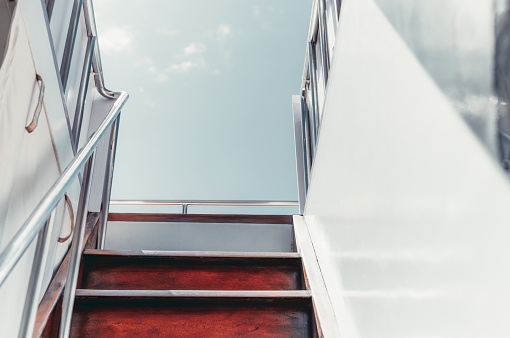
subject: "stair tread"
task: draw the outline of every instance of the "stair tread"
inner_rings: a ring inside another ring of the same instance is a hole
[[[178,257],[201,258],[252,258],[256,259],[260,258],[289,259],[299,259],[301,255],[295,252],[234,252],[212,251],[167,251],[145,250],[108,250],[86,249],[83,254],[85,256],[117,256],[140,257]]]
[[[272,298],[310,298],[311,294],[309,290],[246,290],[241,291],[237,290],[108,290],[86,289],[76,289],[76,297],[90,297],[135,298],[244,298],[242,299],[251,298],[255,299]]]
[[[210,253],[206,256],[201,253],[193,254],[179,252],[177,256],[167,252],[156,255],[150,255],[136,251],[124,252],[89,250],[84,256],[79,287],[85,289],[112,289],[169,290],[173,289],[188,290],[288,290],[304,289],[301,259],[298,255],[259,255],[255,257],[246,255],[233,256],[222,253]]]
[[[126,292],[112,292],[120,296],[118,297],[102,297],[104,292],[85,290],[90,297],[82,297],[84,290],[77,290],[77,296],[72,319],[71,337],[128,337],[139,336],[152,337],[156,336],[175,337],[218,337],[248,335],[275,337],[312,337],[314,327],[311,300],[306,292],[287,292],[286,295],[300,295],[304,297],[276,298],[269,298],[276,295],[285,296],[282,292],[273,293],[259,292],[258,296],[268,296],[268,298],[242,298],[240,292],[213,292],[181,291],[170,293],[171,291],[155,293],[166,297],[151,297],[155,292],[136,292],[140,297],[121,297]],[[246,295],[253,296],[253,292],[241,292]],[[185,297],[175,297],[176,293]],[[218,296],[233,296],[224,298]],[[184,296],[198,296],[189,298]]]

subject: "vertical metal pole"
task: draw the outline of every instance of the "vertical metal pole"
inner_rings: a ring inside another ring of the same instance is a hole
[[[296,167],[298,192],[299,210],[300,215],[303,215],[304,207],[306,196],[306,183],[307,179],[306,166],[306,152],[304,148],[304,134],[302,130],[302,110],[303,108],[301,95],[293,95],[292,99],[293,119],[294,125],[295,151],[296,161]]]
[[[72,128],[72,134],[74,138],[74,142],[78,150],[82,126],[83,114],[88,87],[90,76],[92,61],[96,39],[95,35],[88,38],[86,49],[86,53],[82,70],[81,79],[75,111],[74,120]]]
[[[315,154],[317,138],[318,124],[319,107],[318,102],[317,87],[316,72],[315,73],[316,67],[314,45],[311,40],[308,47],[309,53],[309,62],[310,82],[310,86],[312,102],[312,116],[310,116],[309,122],[311,138],[312,138],[310,143],[312,147],[311,152],[311,157],[314,158]]]
[[[324,0],[319,0],[318,13],[318,22],[319,26],[318,33],[320,36],[320,47],[321,55],[323,62],[324,86],[325,90],[327,87],[330,61],[329,58],[329,53],[328,42],[326,22],[326,9]]]
[[[184,203],[182,206],[182,214],[187,214],[188,206],[189,205]]]
[[[105,173],[102,196],[101,210],[100,217],[98,224],[98,233],[97,245],[98,249],[103,250],[105,245],[108,218],[113,176],[116,152],[117,143],[120,119],[120,115],[119,115],[112,127],[107,155]]]
[[[302,143],[303,154],[304,166],[304,172],[305,194],[306,198],[306,193],[308,189],[309,181],[309,175],[311,171],[312,162],[312,158],[310,156],[310,143],[309,134],[308,127],[309,129],[308,119],[306,118],[307,114],[307,107],[304,96],[300,96],[301,110],[301,121]]]
[[[66,89],[69,73],[76,37],[83,0],[75,0],[73,5],[70,23],[67,34],[65,47],[60,68],[60,73],[64,90]]]
[[[32,337],[34,328],[37,306],[39,303],[40,290],[44,276],[47,256],[49,249],[48,233],[49,234],[53,226],[55,211],[54,209],[45,225],[40,232],[38,236],[29,283],[24,305],[20,329],[18,335],[19,338]]]
[[[48,21],[51,20],[52,13],[54,6],[54,0],[45,0],[45,6],[48,18]]]
[[[73,237],[68,271],[62,306],[62,313],[59,337],[62,338],[67,338],[69,335],[73,308],[81,256],[83,248],[83,241],[88,210],[88,206],[95,153],[95,151],[88,161],[85,167],[78,208],[75,232]]]

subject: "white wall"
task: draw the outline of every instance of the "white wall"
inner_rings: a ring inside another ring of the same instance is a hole
[[[306,206],[305,215],[341,330],[344,337],[509,337],[510,263],[510,187],[501,170],[403,40],[372,0],[344,0],[325,108],[325,113]]]

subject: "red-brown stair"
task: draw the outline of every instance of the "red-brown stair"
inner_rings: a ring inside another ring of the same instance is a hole
[[[271,337],[318,337],[318,332],[310,292],[306,286],[300,254],[295,252],[277,253],[192,252],[144,251],[114,251],[89,249],[84,251],[72,318],[71,337],[232,337],[236,336]]]

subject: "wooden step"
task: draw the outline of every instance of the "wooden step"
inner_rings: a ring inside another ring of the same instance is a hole
[[[97,290],[89,290],[77,289],[76,298],[70,337],[229,337],[246,335],[274,337],[316,337],[316,331],[310,294],[307,290],[295,291],[199,291]]]
[[[297,290],[305,288],[303,281],[301,259],[299,253],[234,253],[212,252],[169,252],[147,251],[120,251],[86,250],[83,256],[83,268],[79,287],[84,289],[125,290]]]

